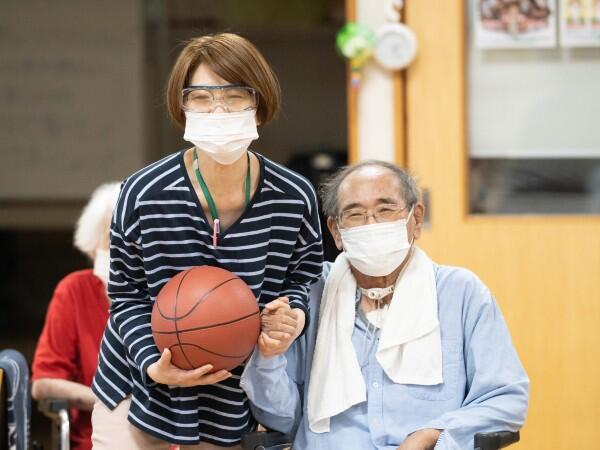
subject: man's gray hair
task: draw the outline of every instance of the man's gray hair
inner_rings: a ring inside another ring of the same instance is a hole
[[[375,160],[368,160],[356,164],[342,167],[324,183],[320,186],[320,193],[323,211],[326,217],[336,218],[339,214],[338,201],[338,195],[340,184],[352,173],[367,166],[375,166],[384,168],[389,170],[396,176],[402,191],[403,198],[406,204],[410,208],[420,200],[420,191],[413,177],[407,172],[394,164],[385,161]]]

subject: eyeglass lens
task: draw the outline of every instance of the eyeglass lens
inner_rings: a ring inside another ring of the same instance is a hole
[[[254,92],[250,88],[238,87],[226,87],[218,89],[201,89],[203,88],[184,90],[183,105],[186,110],[198,112],[211,112],[216,108],[217,104],[221,104],[228,112],[236,112],[241,111],[255,107],[256,105]]]

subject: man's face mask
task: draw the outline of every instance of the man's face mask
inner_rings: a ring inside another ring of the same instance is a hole
[[[344,251],[351,265],[363,274],[370,276],[384,276],[391,273],[400,266],[407,256],[414,239],[409,240],[407,226],[414,209],[414,205],[405,219],[364,225],[348,228],[340,228],[340,232]]]

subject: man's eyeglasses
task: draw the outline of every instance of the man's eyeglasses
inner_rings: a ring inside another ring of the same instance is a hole
[[[389,222],[401,219],[402,213],[408,206],[400,207],[399,205],[387,204],[383,205],[379,205],[374,211],[370,212],[368,210],[360,208],[354,208],[343,211],[338,217],[339,224],[343,228],[349,228],[368,224],[369,216],[372,216],[376,222]]]
[[[225,112],[238,112],[253,109],[257,107],[257,97],[254,89],[246,86],[238,85],[232,85],[208,86],[190,86],[182,90],[182,105],[184,110],[188,111],[204,113],[210,113],[214,111],[219,103]]]

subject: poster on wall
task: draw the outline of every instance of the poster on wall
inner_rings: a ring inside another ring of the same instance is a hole
[[[560,42],[562,47],[600,47],[600,0],[561,0],[560,11]]]
[[[487,49],[518,48],[546,48],[555,47],[557,42],[557,13],[556,0],[473,0],[473,12],[475,35],[475,44],[477,48]]]

